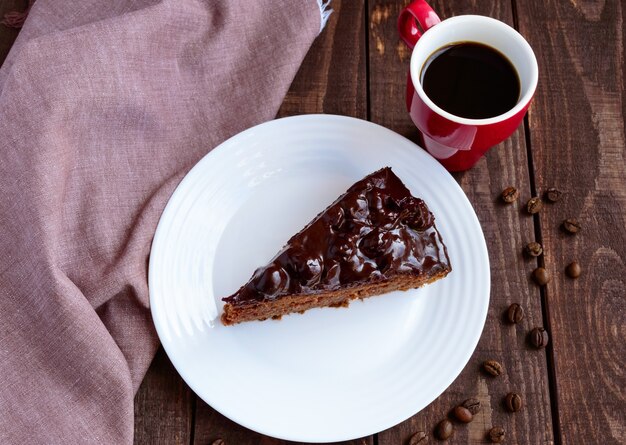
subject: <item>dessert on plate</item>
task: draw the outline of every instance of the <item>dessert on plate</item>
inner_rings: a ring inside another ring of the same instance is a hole
[[[223,299],[225,303],[221,320],[225,326],[247,321],[274,318],[293,312],[303,312],[312,308],[330,306],[335,307],[348,306],[351,300],[364,298],[392,291],[416,288],[445,277],[451,270],[450,261],[442,238],[435,225],[435,218],[423,201],[413,196],[391,169],[387,166],[358,181],[290,239],[268,264],[257,269],[247,283],[233,294]]]

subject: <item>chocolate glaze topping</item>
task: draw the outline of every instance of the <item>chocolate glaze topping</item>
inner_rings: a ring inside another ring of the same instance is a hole
[[[276,298],[284,295],[311,294],[388,279],[396,274],[424,275],[429,276],[450,268],[447,252],[434,223],[434,217],[422,200],[414,197],[390,168],[386,167],[369,175],[356,183],[297,234],[293,236],[269,264],[256,270],[251,279],[234,294],[222,300],[231,304],[242,305]]]

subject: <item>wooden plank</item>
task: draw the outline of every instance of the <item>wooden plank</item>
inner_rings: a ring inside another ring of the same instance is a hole
[[[522,205],[531,195],[524,132],[521,127],[511,138],[493,149],[472,170],[455,176],[475,208],[486,237],[490,257],[492,285],[490,308],[482,337],[476,350],[465,369],[457,379],[441,396],[425,409],[407,421],[378,435],[378,445],[402,445],[415,431],[424,431],[432,435],[433,428],[453,407],[469,397],[477,397],[483,404],[482,412],[467,426],[456,424],[453,443],[485,444],[485,435],[492,425],[502,426],[507,432],[506,443],[533,444],[553,444],[546,352],[529,350],[525,342],[526,332],[533,327],[542,325],[542,309],[539,291],[529,280],[529,272],[536,265],[522,257],[522,246],[534,239],[533,219],[521,211]],[[405,1],[371,1],[369,14],[370,84],[371,119],[417,142],[417,132],[405,109],[405,90],[410,52],[398,38],[396,28],[397,17]],[[449,1],[438,0],[429,2],[442,18],[463,14],[479,14],[491,16],[513,25],[511,2]],[[513,326],[503,323],[502,316],[509,304],[517,301],[524,307],[526,316],[520,325]],[[515,414],[506,413],[501,401],[509,391],[516,391],[523,396],[526,408]],[[488,359],[500,360],[507,371],[503,376],[493,379],[480,371],[481,362]],[[521,200],[507,207],[499,202],[499,193],[510,184],[521,190]]]
[[[194,437],[194,444],[211,445],[218,439],[223,439],[226,445],[296,445],[300,444],[305,445],[300,442],[293,442],[275,439],[260,434],[247,429],[228,419],[198,399],[198,405],[196,413],[196,433]],[[342,445],[373,445],[373,437],[368,437],[347,442],[341,442]]]
[[[548,207],[540,216],[546,267],[553,277],[547,287],[548,315],[554,354],[562,443],[625,444],[626,439],[626,345],[623,340],[626,333],[626,234],[626,207],[625,116],[626,112],[624,19],[626,8],[625,2],[564,2],[556,0],[518,1],[519,26],[535,50],[540,66],[540,83],[529,121],[536,185],[540,191],[553,186],[565,191],[562,201]],[[584,229],[575,236],[568,236],[558,229],[561,221],[568,217],[578,218]],[[581,262],[583,273],[577,281],[564,276],[564,267],[573,260]]]
[[[326,27],[313,44],[293,82],[284,100],[277,117],[309,113],[341,114],[365,119],[367,111],[367,98],[366,59],[364,25],[364,1],[332,0],[333,12]]]
[[[191,439],[194,395],[177,373],[164,351],[161,347],[155,357],[135,397],[135,432],[134,443],[155,445],[159,444],[168,445],[173,444],[188,445]]]
[[[19,32],[19,29],[10,28],[0,24],[0,67],[5,59]],[[25,10],[28,4],[28,0],[3,0],[0,4],[0,21],[4,16],[4,14],[10,11],[21,11]]]
[[[278,113],[278,117],[307,113],[324,113],[341,114],[363,118],[366,117],[367,105],[364,1],[344,0],[333,0],[332,5],[334,11],[325,29],[315,42],[306,57]],[[240,426],[226,418],[198,398],[196,413],[194,444],[210,444],[219,437],[229,444],[245,445],[252,444],[274,445],[292,443],[267,437]],[[346,445],[373,445],[373,437],[368,437],[343,443]]]

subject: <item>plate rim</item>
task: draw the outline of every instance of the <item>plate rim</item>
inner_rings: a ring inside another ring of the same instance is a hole
[[[417,144],[406,137],[383,126],[366,120],[342,115],[319,113],[312,113],[284,117],[263,122],[248,128],[226,139],[204,155],[187,171],[169,198],[161,214],[151,243],[148,270],[148,284],[150,312],[159,341],[176,371],[195,394],[212,408],[232,421],[250,430],[264,435],[282,440],[316,443],[325,443],[351,440],[372,435],[401,423],[420,412],[447,390],[465,368],[475,351],[484,330],[490,302],[491,282],[491,270],[488,251],[483,229],[475,210],[461,186],[440,163]],[[169,345],[164,341],[163,328],[159,326],[158,310],[154,303],[153,288],[155,268],[151,266],[165,229],[162,224],[163,217],[172,207],[172,203],[183,191],[187,182],[191,181],[191,173],[225,150],[234,142],[247,136],[262,127],[281,126],[284,122],[318,120],[322,124],[344,122],[372,127],[389,137],[398,139],[415,146],[419,150],[420,156],[424,156],[446,175],[450,177],[454,185],[461,193],[464,204],[471,210],[468,214],[480,230],[479,254],[484,260],[484,274],[481,278],[485,284],[486,294],[480,313],[481,326],[470,342],[471,346],[459,361],[462,365],[451,374],[450,378],[432,400],[426,402],[418,410],[407,415],[393,416],[393,423],[382,428],[374,427],[367,429],[364,433],[337,435],[325,439],[281,434],[251,424],[244,419],[240,419],[233,411],[226,410],[212,399],[210,403],[197,390],[197,386],[185,371],[185,367],[170,349],[173,345]]]

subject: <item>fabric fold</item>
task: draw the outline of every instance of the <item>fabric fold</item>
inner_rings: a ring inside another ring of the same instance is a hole
[[[320,10],[314,0],[255,1],[235,0],[129,0],[70,2],[59,0],[37,0],[0,73],[0,252],[0,373],[3,385],[0,389],[0,443],[132,443],[133,433],[133,397],[159,344],[149,314],[147,273],[150,244],[161,212],[180,179],[203,155],[232,135],[274,117],[291,82],[320,27]]]

